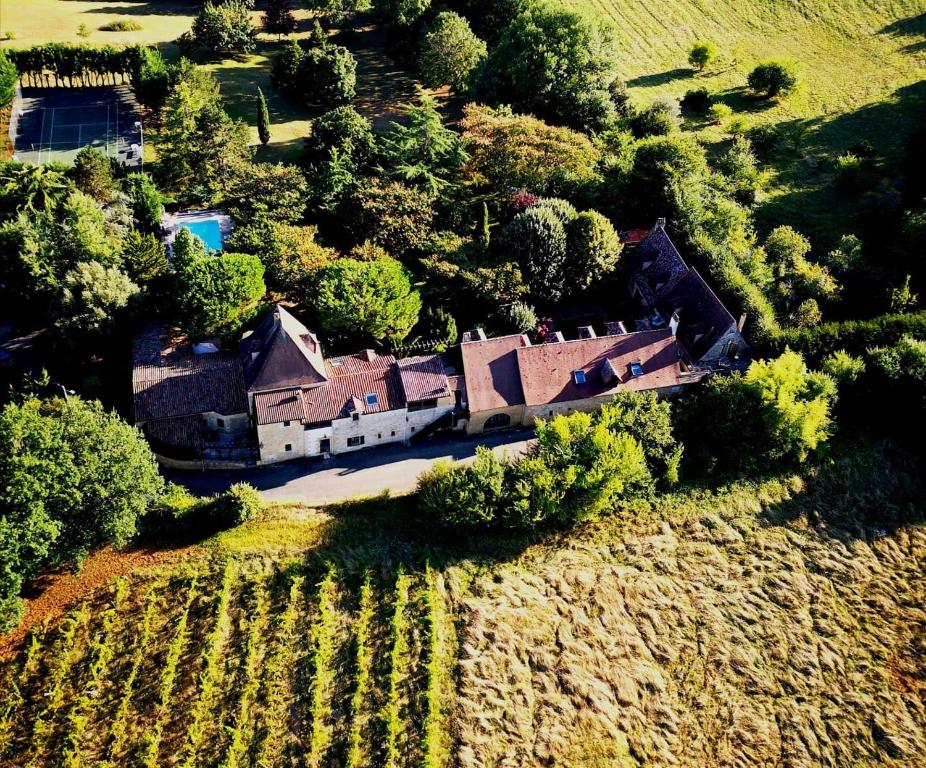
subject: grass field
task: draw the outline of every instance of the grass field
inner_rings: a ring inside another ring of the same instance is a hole
[[[800,138],[795,149],[775,158],[769,195],[758,210],[764,229],[790,222],[811,234],[821,249],[826,248],[847,229],[854,203],[834,194],[829,161],[860,140],[869,140],[891,159],[896,159],[910,127],[920,121],[926,94],[921,82],[926,74],[926,0],[811,0],[799,4],[785,0],[667,0],[657,3],[644,0],[565,0],[573,5],[601,13],[614,21],[620,45],[622,73],[635,96],[644,104],[666,94],[678,98],[691,88],[706,87],[751,124],[767,121],[791,125]],[[778,103],[758,102],[745,92],[746,75],[758,61],[775,56],[796,62],[803,83],[798,92]],[[691,43],[700,37],[716,41],[721,58],[709,73],[695,74],[686,61]],[[727,138],[723,128],[695,122],[686,126],[711,143]]]
[[[275,506],[266,517],[187,549],[158,567],[121,571],[64,605],[64,615],[32,627],[0,664],[0,761],[5,766],[236,766],[559,766],[573,768],[660,766],[909,766],[926,761],[926,573],[926,532],[920,525],[878,529],[908,501],[900,476],[879,460],[838,462],[825,480],[770,480],[760,486],[669,498],[652,510],[610,518],[571,535],[534,540],[443,539],[402,522],[403,501],[373,501],[320,513],[294,506]]]

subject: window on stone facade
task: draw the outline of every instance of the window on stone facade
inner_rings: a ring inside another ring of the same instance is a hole
[[[292,450],[292,444],[285,444],[284,450],[287,452],[293,451]]]
[[[377,438],[378,439],[382,439],[382,433],[378,433]]]
[[[359,412],[354,412],[352,415],[353,422],[354,421],[359,421],[359,416],[360,416]]]
[[[365,437],[361,435],[361,436],[348,437],[347,442],[347,446],[350,447],[362,446],[365,442]]]
[[[225,425],[225,421],[221,418],[217,418],[216,423],[217,423],[217,427],[221,429],[224,429]]]
[[[291,422],[288,420],[287,420],[283,422],[283,426],[285,427],[289,427]]]
[[[395,437],[396,433],[394,430],[392,431],[391,432],[391,436],[394,437]]]

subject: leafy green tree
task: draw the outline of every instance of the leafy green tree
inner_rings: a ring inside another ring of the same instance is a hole
[[[567,128],[553,127],[531,116],[516,115],[506,108],[493,109],[476,105],[467,105],[459,123],[470,159],[466,167],[466,178],[470,182],[489,186],[496,195],[508,197],[513,189],[525,189],[537,194],[568,195],[595,185],[599,179],[598,172],[600,153],[587,136]]]
[[[697,40],[692,46],[689,52],[688,61],[691,66],[702,71],[715,62],[717,58],[717,48],[714,42],[707,40]]]
[[[218,332],[230,333],[245,312],[256,304],[265,293],[264,266],[256,256],[231,253],[222,253],[215,256],[196,257],[189,263],[184,265],[179,275],[177,297],[184,325],[193,336],[202,337]]]
[[[433,88],[449,85],[455,94],[463,95],[470,86],[472,76],[486,56],[487,52],[486,44],[473,34],[468,22],[465,18],[451,11],[441,11],[433,20],[423,36],[420,49],[419,66],[424,84]]]
[[[421,253],[427,245],[434,216],[431,200],[427,194],[397,182],[384,182],[373,180],[360,187],[352,197],[344,203],[345,212],[344,221],[350,224],[349,234],[363,240],[370,240],[395,256],[404,259]]]
[[[4,218],[10,218],[20,212],[33,213],[51,211],[74,187],[60,169],[42,165],[21,164],[10,162],[0,166],[0,208]]]
[[[422,304],[419,293],[413,289],[409,273],[397,260],[386,257],[370,261],[360,261],[349,258],[342,258],[323,268],[319,274],[317,284],[306,297],[306,302],[313,305],[326,332],[354,337],[360,335],[381,341],[388,339],[401,342],[417,323]]]
[[[730,147],[719,159],[716,164],[717,170],[721,172],[729,183],[730,192],[735,200],[744,206],[751,206],[755,204],[757,197],[763,186],[764,177],[758,167],[758,162],[749,139],[741,136],[736,136]]]
[[[504,492],[506,466],[491,449],[478,446],[475,459],[469,466],[446,461],[437,462],[431,469],[422,474],[418,486],[418,505],[423,515],[427,519],[461,527],[487,527],[496,523],[502,505],[506,503]]]
[[[273,60],[271,72],[271,80],[275,87],[282,91],[292,93],[299,76],[299,71],[306,52],[297,39],[290,39],[285,42],[281,51]]]
[[[51,306],[59,291],[61,273],[65,268],[63,255],[57,245],[58,229],[51,215],[45,213],[29,215],[21,213],[17,218],[0,225],[0,253],[4,254],[0,262],[0,291],[7,306],[19,307],[22,311],[30,307],[33,312]]]
[[[305,210],[308,193],[308,185],[302,172],[297,166],[280,163],[247,163],[242,166],[240,172],[236,173],[223,194],[225,207],[234,217],[238,223],[246,224],[258,217],[286,222],[300,221]]]
[[[110,201],[119,187],[113,176],[112,165],[109,158],[101,151],[91,146],[86,146],[77,153],[69,175],[78,188],[98,201],[105,202]]]
[[[164,489],[154,457],[140,433],[98,404],[72,397],[65,401],[56,399],[44,402],[30,396],[21,402],[8,403],[0,412],[0,500],[0,630],[10,630],[18,621],[21,611],[19,593],[23,581],[35,576],[43,567],[81,560],[95,546],[107,543],[123,546],[134,536],[138,520]]]
[[[131,49],[132,60],[130,74],[133,90],[140,102],[150,109],[156,112],[161,109],[168,94],[170,86],[171,73],[160,51],[155,46],[137,46]]]
[[[186,267],[198,259],[208,257],[210,253],[204,241],[186,228],[180,228],[172,245],[173,262],[178,271],[182,272]]]
[[[565,275],[567,244],[566,231],[560,218],[549,207],[535,206],[514,217],[501,233],[501,247],[520,265],[531,294],[547,303],[556,303],[566,290]]]
[[[0,50],[0,109],[4,109],[10,106],[14,99],[19,76],[16,67],[7,55],[5,50]]]
[[[147,285],[159,277],[168,273],[170,266],[165,247],[157,237],[151,234],[143,234],[137,231],[131,231],[123,242],[123,248],[121,261],[131,280],[142,285]]]
[[[254,50],[256,43],[256,32],[250,18],[250,4],[245,0],[228,0],[215,4],[210,0],[206,1],[193,23],[192,32],[197,44],[208,51],[227,55],[250,53]]]
[[[793,311],[799,304],[807,299],[823,299],[835,296],[840,288],[825,266],[812,262],[808,257],[812,246],[808,239],[789,226],[781,226],[772,230],[765,242],[764,249],[775,280],[775,292],[784,311]]]
[[[129,199],[129,204],[136,227],[143,232],[152,234],[159,231],[161,220],[164,215],[164,197],[160,192],[150,175],[142,173],[131,173],[124,179],[124,187]]]
[[[292,0],[268,0],[262,19],[263,27],[266,32],[279,35],[292,33],[296,29],[297,23],[294,15],[292,11]]]
[[[566,283],[571,291],[581,290],[590,286],[615,269],[623,248],[619,235],[607,218],[595,211],[586,211],[577,214],[567,225],[567,260],[565,266]]]
[[[520,301],[514,301],[504,306],[500,312],[501,319],[505,325],[507,330],[514,333],[527,333],[535,331],[538,325],[538,318],[536,312],[532,306]]]
[[[751,71],[747,79],[748,86],[756,93],[766,98],[773,98],[786,95],[794,90],[798,84],[798,76],[794,66],[791,62],[768,60],[760,63]]]
[[[647,107],[636,112],[629,120],[629,125],[632,132],[637,138],[643,138],[651,136],[667,136],[678,129],[677,105],[673,100],[660,98]]]
[[[386,175],[423,189],[432,196],[442,191],[457,175],[462,165],[468,158],[461,139],[455,131],[445,128],[435,100],[422,92],[418,104],[404,104],[404,121],[393,122],[389,130],[380,137],[379,148]]]
[[[618,56],[613,28],[601,18],[586,14],[552,3],[531,3],[524,6],[505,30],[481,69],[477,90],[480,97],[492,104],[506,104],[550,122],[585,130],[599,130],[616,113],[610,94],[610,86],[618,77]]]
[[[873,348],[868,354],[869,392],[865,405],[871,409],[878,427],[900,435],[919,445],[922,438],[922,425],[926,416],[926,341],[908,336],[904,336],[892,345]]]
[[[372,4],[375,12],[386,24],[394,30],[401,30],[411,28],[425,13],[431,4],[431,0],[373,0]]]
[[[357,15],[369,11],[372,6],[371,0],[311,0],[310,4],[313,8],[326,12],[334,26],[342,27],[350,23]]]
[[[107,267],[95,261],[77,263],[64,277],[63,284],[61,328],[67,333],[91,334],[111,326],[117,315],[140,289],[117,267]]]
[[[332,45],[308,50],[301,63],[298,78],[308,90],[301,94],[306,102],[328,110],[345,105],[353,99],[356,93],[356,61],[348,49],[342,46]]]
[[[263,145],[267,145],[271,139],[270,128],[270,117],[263,91],[258,86],[256,100],[257,122],[257,127],[259,139]]]
[[[121,251],[121,240],[113,237],[107,229],[105,212],[92,197],[80,191],[74,191],[62,202],[59,215],[60,229],[59,248],[73,264],[79,261],[96,261],[109,266],[116,262]]]
[[[442,343],[455,344],[459,337],[456,321],[451,314],[441,307],[429,307],[425,312],[416,328],[416,332],[420,338],[426,341],[432,341]]]

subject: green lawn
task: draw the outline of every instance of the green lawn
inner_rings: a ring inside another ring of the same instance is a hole
[[[926,0],[808,0],[799,4],[785,0],[665,0],[655,3],[644,0],[565,0],[574,6],[594,9],[615,21],[621,52],[622,73],[636,98],[644,103],[666,94],[680,98],[689,88],[705,87],[731,106],[751,124],[768,121],[801,125],[802,137],[795,148],[776,160],[770,196],[759,209],[760,222],[770,227],[785,220],[806,230],[825,246],[846,227],[852,205],[831,192],[827,160],[863,138],[870,140],[890,157],[896,157],[908,127],[919,117],[915,106],[924,103],[924,89],[918,85],[926,73]],[[747,74],[757,61],[771,57],[787,58],[796,62],[803,82],[798,92],[777,104],[757,102],[744,89]],[[687,65],[687,50],[698,37],[716,41],[721,59],[708,73],[696,74]],[[722,126],[687,125],[710,143],[726,139]]]

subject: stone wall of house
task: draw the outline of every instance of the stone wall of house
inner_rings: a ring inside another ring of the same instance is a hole
[[[438,399],[436,407],[417,411],[409,410],[407,414],[407,422],[408,436],[410,439],[413,435],[453,410],[454,408],[454,399],[450,397]]]
[[[298,420],[289,422],[261,425],[257,425],[257,436],[261,463],[266,464],[298,458],[305,456],[305,441],[303,424]],[[289,445],[289,450],[285,449]]]
[[[316,456],[321,455],[322,451],[321,440],[331,440],[333,428],[329,423],[327,426],[304,430],[304,455],[309,456]],[[329,442],[329,452],[331,452]]]
[[[247,413],[242,413],[229,415],[225,415],[214,412],[208,412],[203,414],[205,418],[207,429],[214,430],[220,430],[228,433],[241,432],[248,430],[250,421]]]
[[[378,413],[361,414],[356,421],[352,417],[333,420],[332,429],[331,452],[337,454],[407,440],[406,408]],[[350,438],[363,438],[362,444],[348,445]]]
[[[471,413],[470,418],[466,425],[466,433],[470,435],[483,433],[486,421],[497,414],[507,414],[510,418],[510,426],[520,426],[524,424],[524,413],[525,409],[523,405],[516,405],[503,408]]]

